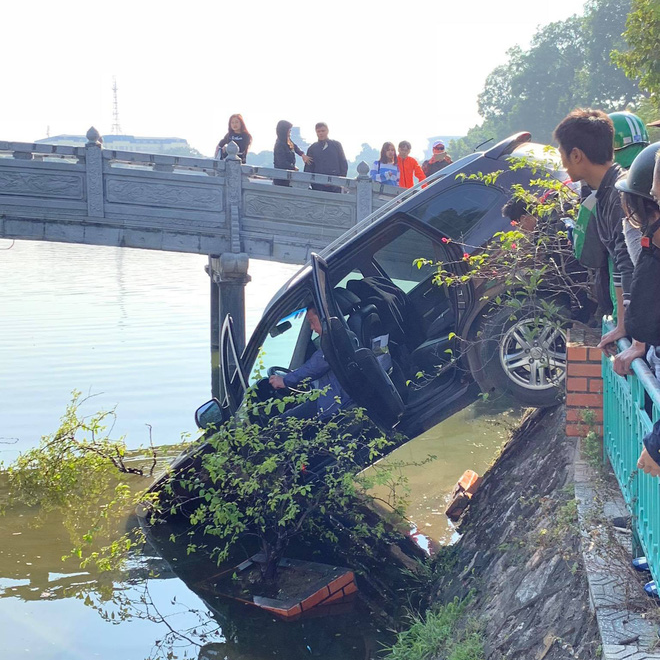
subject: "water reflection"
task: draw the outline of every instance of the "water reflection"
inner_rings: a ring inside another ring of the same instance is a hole
[[[465,407],[447,418],[436,426],[394,451],[385,461],[401,461],[405,463],[419,463],[431,454],[438,458],[421,466],[404,469],[411,491],[408,516],[422,534],[441,544],[449,544],[457,539],[454,526],[444,514],[452,489],[464,471],[468,468],[482,475],[491,463],[522,414],[522,408],[506,396],[494,397],[484,401],[471,394],[462,402]],[[387,493],[374,491],[383,497]]]
[[[218,565],[202,556],[187,553],[184,544],[169,541],[169,534],[181,531],[174,525],[164,525],[149,535],[151,547],[171,563],[179,578],[200,597],[218,624],[223,640],[205,643],[199,651],[199,659],[214,658],[257,660],[268,657],[279,657],[300,660],[311,657],[327,658],[364,659],[375,658],[384,643],[391,640],[391,635],[374,625],[373,616],[362,601],[355,601],[345,608],[335,608],[333,616],[317,617],[312,609],[309,617],[287,623],[262,610],[214,594],[208,588],[208,577],[218,573]]]
[[[124,249],[18,241],[10,250],[0,252],[0,337],[0,460],[9,461],[20,451],[36,445],[41,435],[55,431],[73,388],[99,395],[89,401],[89,413],[118,406],[114,437],[127,433],[129,446],[148,443],[148,423],[158,444],[176,443],[181,432],[194,431],[192,413],[210,394],[208,279],[204,271],[205,257]],[[177,638],[177,653],[206,660],[221,658],[256,660],[263,658],[364,658],[374,651],[383,635],[362,610],[325,619],[285,623],[259,611],[198,594],[178,574],[212,569],[200,563],[187,566],[185,556],[165,561],[156,552],[134,558],[126,573],[101,576],[80,569],[76,560],[60,560],[72,547],[60,520],[52,514],[41,527],[33,527],[35,512],[16,508],[0,519],[0,632],[3,657],[48,660],[105,659],[140,660],[154,655],[157,640],[166,640],[172,630],[189,631],[190,639]],[[507,433],[499,419],[514,419],[517,411],[501,402],[475,403],[395,452],[394,457],[410,461],[436,453],[438,460],[408,473],[413,496],[409,514],[422,532],[447,543],[453,533],[443,514],[446,498],[463,471],[470,468],[482,474]],[[248,332],[255,326],[267,301],[296,268],[279,264],[251,261],[252,280],[246,291]]]
[[[108,247],[17,241],[11,249],[0,251],[0,337],[0,460],[12,460],[19,452],[37,444],[41,435],[54,431],[74,388],[96,396],[89,402],[88,413],[117,406],[116,436],[126,434],[129,447],[148,443],[150,424],[156,444],[176,443],[182,432],[195,432],[192,413],[210,394],[209,288],[205,256]],[[252,281],[246,288],[247,330],[251,333],[269,299],[297,268],[293,266],[252,260],[250,266]]]
[[[198,587],[205,579],[219,570],[215,563],[197,554],[187,554],[185,543],[169,543],[169,535],[182,531],[174,526],[164,526],[143,553],[132,558],[122,573],[98,574],[80,570],[75,560],[61,561],[61,556],[69,551],[70,545],[57,514],[51,514],[40,527],[33,528],[34,514],[27,509],[13,509],[2,520],[4,542],[0,552],[0,614],[2,622],[2,657],[51,659],[99,658],[103,660],[165,658],[171,650],[186,658],[258,659],[275,656],[297,660],[310,657],[358,659],[371,658],[389,636],[374,625],[366,608],[358,603],[356,609],[326,618],[286,623],[265,612],[218,597]]]

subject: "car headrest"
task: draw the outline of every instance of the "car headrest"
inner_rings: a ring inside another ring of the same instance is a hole
[[[349,315],[359,308],[361,302],[358,296],[342,287],[336,287],[334,290],[334,296],[342,314]]]

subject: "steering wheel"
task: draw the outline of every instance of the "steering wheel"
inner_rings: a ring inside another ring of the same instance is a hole
[[[286,374],[291,372],[293,370],[278,366],[272,366],[267,368],[267,372],[268,378],[274,375],[283,376]]]
[[[271,388],[274,393],[274,395],[279,397],[293,393],[299,393],[309,391],[309,386],[305,385],[302,386],[298,385],[294,388],[277,389]],[[291,369],[278,366],[272,366],[267,368],[267,374],[269,378],[274,375],[283,376],[293,371]]]
[[[276,389],[271,386],[269,382],[269,378],[274,375],[283,376],[291,371],[290,369],[277,366],[273,366],[267,368],[267,377],[261,379],[257,382],[256,387],[258,395],[258,399],[261,401],[265,401],[268,399],[273,397],[280,398],[289,394],[289,388],[280,389]]]

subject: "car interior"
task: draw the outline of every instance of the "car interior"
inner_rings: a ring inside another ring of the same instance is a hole
[[[356,347],[368,348],[375,354],[379,364],[389,377],[407,407],[415,406],[451,384],[456,376],[452,361],[456,320],[454,290],[438,284],[434,280],[436,269],[432,264],[418,266],[414,261],[422,257],[433,263],[452,259],[446,246],[423,229],[406,222],[393,222],[369,240],[360,242],[358,250],[353,251],[331,267],[332,294]],[[293,369],[301,365],[318,348],[318,338],[314,338],[304,319],[306,305],[297,297],[294,310],[279,320],[269,333],[262,347],[263,363]],[[253,369],[252,380],[258,375]],[[285,343],[283,333],[288,335]]]

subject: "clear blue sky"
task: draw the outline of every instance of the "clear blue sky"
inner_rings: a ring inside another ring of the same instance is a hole
[[[506,50],[517,43],[526,48],[537,26],[582,12],[582,1],[478,0],[359,1],[335,0],[330,4],[311,0],[154,2],[150,0],[41,1],[4,2],[1,7],[4,62],[1,72],[0,139],[28,141],[63,133],[83,134],[92,123],[104,134],[112,127],[112,76],[118,77],[120,122],[125,134],[184,137],[201,152],[211,156],[232,112],[242,112],[254,137],[253,150],[272,149],[276,121],[284,118],[301,127],[303,136],[312,140],[314,123],[322,119],[330,125],[331,136],[342,141],[349,156],[354,156],[364,141],[378,147],[384,140],[413,142],[413,155],[422,153],[427,135],[462,135],[479,120],[475,101],[489,71],[506,60]]]

